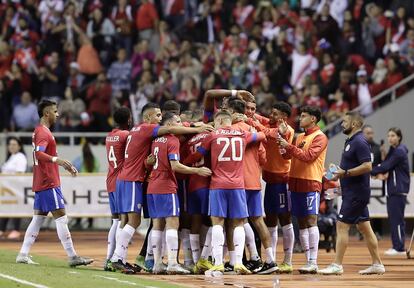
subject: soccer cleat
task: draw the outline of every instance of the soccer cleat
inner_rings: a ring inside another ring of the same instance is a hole
[[[188,270],[182,267],[180,264],[176,263],[177,264],[168,265],[167,270],[167,274],[172,275],[182,275],[191,274],[191,271]]]
[[[79,266],[92,264],[91,263],[95,260],[93,259],[79,256],[75,255],[77,256],[70,257],[68,261],[68,263],[70,267],[74,267]]]
[[[139,266],[135,264],[131,264],[127,262],[126,261],[125,266],[128,268],[133,270],[135,275],[137,273],[138,273],[142,270],[140,266],[139,268]]]
[[[276,263],[272,262],[270,263],[264,263],[264,264],[260,270],[255,273],[262,275],[271,274],[277,271],[278,271],[278,267]]]
[[[235,265],[234,266],[234,270],[236,274],[241,275],[246,275],[251,274],[253,273],[242,264],[237,264]]]
[[[104,271],[114,272],[116,271],[112,266],[110,260],[111,259],[107,259],[104,264]]]
[[[206,259],[202,259],[200,258],[196,264],[193,271],[194,271],[194,274],[202,274],[206,271],[212,268],[214,266]]]
[[[341,265],[335,264],[337,263],[332,263],[326,268],[319,270],[318,269],[318,274],[325,275],[342,275],[343,273],[343,266]]]
[[[229,263],[231,262],[226,262],[224,265],[224,274],[229,275],[233,275],[235,274],[234,267],[234,266]]]
[[[154,265],[153,270],[152,268],[152,273],[155,274],[166,274],[167,272],[167,266],[163,263],[161,261],[161,263]]]
[[[281,274],[289,274],[293,272],[293,267],[292,265],[285,262],[284,262],[280,264],[278,268],[279,268],[277,272]]]
[[[263,267],[263,263],[260,258],[257,260],[251,260],[246,263],[245,267],[253,273],[255,273],[259,271]]]
[[[318,266],[315,264],[314,264],[309,263],[304,266],[300,268],[299,269],[300,274],[316,274],[318,270]]]
[[[399,251],[392,248],[389,249],[384,252],[384,255],[389,256],[405,256],[406,254],[406,252],[404,251]]]
[[[119,259],[117,262],[110,262],[110,265],[113,270],[114,271],[118,271],[124,274],[135,274],[135,271],[132,269],[128,267]]]
[[[24,264],[35,265],[39,265],[39,263],[35,262],[31,259],[32,257],[28,255],[26,255],[19,253],[16,258],[16,263]]]
[[[385,268],[383,264],[372,264],[371,266],[366,269],[362,270],[359,271],[359,274],[362,275],[369,275],[376,274],[381,275],[385,273]]]
[[[205,271],[205,275],[208,276],[215,277],[223,275],[225,271],[225,267],[222,263],[221,265],[215,265],[209,269],[210,270]]]

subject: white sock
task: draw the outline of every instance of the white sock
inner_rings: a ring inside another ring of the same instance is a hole
[[[67,215],[65,215],[56,219],[55,220],[57,233],[62,245],[66,252],[68,256],[68,257],[72,257],[76,256],[76,253],[74,249],[72,240],[70,232],[67,224],[68,222]]]
[[[256,261],[256,260],[260,259],[257,249],[255,241],[255,238],[253,230],[250,224],[245,222],[244,227],[246,237],[245,242],[246,240],[246,245],[249,251],[250,255],[250,260]]]
[[[41,227],[43,223],[46,218],[46,216],[40,215],[33,215],[32,219],[28,227],[27,228],[22,246],[20,250],[20,254],[28,255],[31,247],[34,243],[39,233]]]
[[[165,258],[167,256],[167,252],[166,237],[166,229],[163,230],[162,239],[162,258]]]
[[[265,249],[266,253],[266,263],[276,262],[275,261],[274,255],[273,251],[273,248],[271,247],[269,247]]]
[[[206,239],[207,234],[210,228],[211,231],[211,227],[205,226],[207,225],[202,224],[199,232],[200,238],[200,247],[202,250],[205,241]]]
[[[112,219],[112,224],[110,229],[108,233],[108,240],[107,251],[107,255],[106,259],[111,259],[112,256],[114,252],[116,245],[116,232],[118,227],[119,219]]]
[[[229,256],[229,252],[227,244],[227,236],[225,230],[223,230],[224,239],[223,248],[223,259],[225,259],[228,254]]]
[[[168,266],[172,265],[177,264],[178,244],[178,231],[175,229],[167,229],[166,232],[166,243],[168,252]]]
[[[113,255],[111,259],[112,262],[116,262],[121,259],[124,263],[126,261],[127,257],[128,246],[130,241],[132,238],[135,232],[135,228],[128,224],[124,226],[124,227],[120,233],[116,244],[116,248]]]
[[[229,255],[229,264],[232,266],[234,266],[236,262],[236,255],[235,251],[230,251],[230,250],[228,251]]]
[[[292,261],[292,256],[294,244],[295,237],[292,223],[289,224],[282,227],[283,235],[283,240],[284,256],[284,260],[283,262],[288,264],[291,265]]]
[[[234,232],[233,239],[235,250],[236,259],[235,260],[235,265],[242,264],[243,255],[245,244],[245,231],[243,226],[237,226],[239,227],[235,227]]]
[[[276,258],[277,250],[278,232],[278,227],[276,226],[274,227],[268,227],[271,238],[272,247],[274,258],[275,260]]]
[[[212,227],[209,227],[209,228],[206,234],[204,243],[202,251],[200,257],[205,260],[211,255],[212,249],[211,240],[212,242]]]
[[[313,226],[309,228],[308,227],[309,235],[309,252],[310,250],[309,262],[312,264],[317,264],[318,249],[319,241],[320,236],[318,226]]]
[[[117,227],[115,238],[116,241],[114,242],[118,242],[119,236],[122,230],[121,225],[121,221],[119,221]]]
[[[154,259],[154,255],[152,241],[152,228],[151,231],[149,233],[147,242],[147,246],[145,260],[152,260]]]
[[[223,254],[224,236],[223,227],[219,225],[214,225],[212,228],[212,253],[214,260],[214,264],[217,265],[222,265],[223,263]]]
[[[200,235],[198,234],[190,234],[189,236],[190,240],[192,255],[192,256],[194,263],[197,263],[200,257]]]
[[[152,247],[154,259],[154,266],[161,263],[162,259],[162,242],[163,231],[157,230],[152,229],[151,233],[151,237]]]
[[[189,264],[193,263],[192,252],[190,241],[190,230],[188,229],[181,229],[180,234],[180,238],[182,242],[182,246],[184,255],[184,264],[186,265],[191,265]]]
[[[302,248],[304,251],[306,258],[306,259],[309,264],[309,233],[308,228],[304,229],[300,229],[300,241]]]

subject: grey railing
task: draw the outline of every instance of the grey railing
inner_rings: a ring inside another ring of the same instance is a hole
[[[59,138],[59,140],[65,139],[69,139],[68,144],[73,146],[74,144],[75,146],[75,139],[86,138],[100,138],[104,139],[106,137],[107,133],[103,132],[54,132],[53,134],[55,138]],[[13,136],[21,138],[31,138],[33,133],[31,132],[9,132],[5,133],[0,133],[0,145],[4,145],[8,137]]]
[[[354,112],[358,112],[370,105],[372,105],[383,99],[383,98],[391,96],[390,99],[390,103],[395,101],[395,100],[397,96],[397,90],[406,85],[414,79],[414,73],[409,76],[405,78],[393,86],[383,91],[374,97],[373,97],[369,103],[364,104],[357,107],[352,110]],[[328,133],[336,127],[343,121],[340,118],[330,123],[325,127],[323,131],[326,133]],[[335,134],[330,133],[329,136],[334,136]]]

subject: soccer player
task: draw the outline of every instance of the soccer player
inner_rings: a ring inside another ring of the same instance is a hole
[[[168,134],[155,139],[152,144],[151,153],[155,158],[155,162],[153,166],[148,186],[147,199],[149,214],[153,221],[152,239],[154,255],[154,263],[153,274],[159,274],[165,272],[161,257],[162,247],[161,249],[163,231],[166,230],[165,234],[168,257],[168,266],[166,270],[167,274],[188,274],[191,272],[183,268],[177,263],[178,241],[178,231],[180,210],[179,200],[177,194],[177,181],[175,175],[176,172],[184,174],[197,174],[204,177],[212,175],[210,169],[203,167],[187,167],[179,162],[179,158],[180,144],[178,138],[170,134]],[[182,125],[179,116],[167,111],[163,117],[163,126],[171,127]]]
[[[359,274],[381,274],[385,273],[385,268],[381,261],[378,250],[378,242],[370,224],[368,206],[370,195],[370,173],[372,169],[371,154],[370,146],[366,140],[361,130],[363,123],[363,119],[358,113],[352,112],[348,112],[343,118],[342,127],[343,131],[348,137],[345,142],[344,149],[341,160],[340,167],[332,180],[340,179],[342,191],[342,204],[339,214],[336,228],[337,232],[336,253],[334,262],[326,268],[319,270],[320,274],[330,275],[334,274],[339,275],[343,273],[343,268],[342,264],[344,255],[349,241],[349,230],[352,224],[356,224],[357,228],[363,235],[372,259],[373,264],[366,269],[359,271]]]
[[[264,221],[262,205],[261,182],[261,167],[266,161],[266,151],[261,143],[252,143],[246,147],[244,162],[244,180],[249,219],[257,230],[266,251],[266,262],[263,264],[258,253],[255,241],[255,237],[252,229],[249,223],[244,224],[246,235],[247,247],[250,253],[250,261],[245,265],[249,270],[255,273],[262,274],[270,274],[278,270],[274,260],[274,256],[270,234]],[[232,113],[233,119],[233,123],[232,128],[236,129],[240,131],[248,132],[252,131],[252,127],[239,119],[238,115],[244,115],[246,109],[246,105],[244,101],[236,98],[228,101],[228,110]],[[254,102],[249,100],[249,105],[256,107]],[[230,237],[233,233],[229,233]]]
[[[293,145],[283,138],[279,137],[279,145],[286,150],[282,157],[292,159],[289,177],[289,188],[291,192],[292,210],[292,214],[297,217],[300,230],[300,241],[306,256],[307,264],[299,269],[299,272],[304,274],[317,273],[317,261],[319,237],[319,230],[317,224],[317,216],[319,209],[320,197],[320,193],[322,189],[322,180],[326,155],[328,140],[325,134],[321,131],[317,125],[321,118],[321,112],[319,108],[315,106],[305,106],[301,109],[300,122],[300,126],[305,132],[298,135]]]
[[[142,109],[143,124],[139,124],[132,128],[127,139],[125,151],[125,160],[121,171],[117,179],[116,189],[119,212],[123,218],[127,221],[119,235],[115,250],[111,260],[111,265],[114,269],[128,273],[129,269],[125,266],[124,261],[126,261],[128,245],[136,229],[140,225],[143,194],[143,183],[146,177],[146,173],[145,160],[149,154],[151,146],[152,140],[157,137],[167,134],[194,134],[212,130],[211,126],[206,125],[194,128],[190,127],[168,126],[160,127],[159,124],[162,119],[161,111],[158,105],[153,103],[148,103]]]
[[[292,257],[294,241],[294,234],[291,216],[290,192],[288,192],[288,183],[291,160],[283,158],[277,140],[271,136],[279,132],[291,144],[294,136],[294,129],[286,123],[291,114],[291,107],[286,102],[278,102],[273,107],[268,127],[263,126],[257,121],[250,122],[256,129],[265,133],[267,137],[267,141],[264,144],[266,151],[267,160],[263,168],[263,178],[266,183],[264,206],[266,217],[266,223],[269,229],[272,239],[272,246],[275,254],[277,245],[278,237],[277,225],[279,220],[282,227],[283,235],[284,261],[279,265],[279,273],[293,273],[292,261]]]
[[[235,226],[234,233],[234,242],[236,258],[234,267],[234,271],[239,274],[249,274],[251,273],[242,263],[245,240],[244,221],[248,216],[246,200],[246,195],[244,189],[243,164],[244,153],[247,143],[264,140],[264,134],[246,133],[231,128],[232,120],[231,114],[226,111],[219,111],[214,118],[214,122],[216,130],[204,139],[201,146],[197,149],[197,153],[190,156],[195,163],[210,151],[211,161],[211,167],[213,172],[210,183],[210,194],[209,213],[211,217],[213,225],[212,232],[212,252],[215,263],[213,267],[206,272],[207,275],[217,273],[224,273],[223,256],[224,235],[223,228],[225,218],[232,219]]]
[[[26,231],[23,243],[19,253],[16,258],[16,263],[33,264],[39,264],[30,259],[29,252],[37,237],[40,229],[49,212],[51,212],[55,220],[57,233],[63,247],[67,253],[69,266],[73,267],[81,265],[87,265],[93,262],[93,259],[86,258],[78,256],[74,248],[70,232],[67,225],[68,221],[65,210],[64,201],[60,186],[60,179],[58,166],[61,166],[73,176],[76,176],[78,172],[74,166],[67,160],[57,157],[56,142],[50,130],[50,129],[56,122],[59,115],[57,111],[57,105],[54,101],[44,100],[38,104],[38,112],[40,120],[40,124],[36,127],[32,137],[33,151],[33,185],[32,189],[35,193],[34,206],[34,214],[31,222]]]
[[[132,122],[131,111],[125,107],[121,107],[116,110],[113,116],[116,126],[108,135],[105,143],[108,163],[107,186],[107,190],[109,194],[109,201],[112,217],[112,224],[108,234],[108,244],[106,261],[104,267],[104,271],[112,271],[109,263],[115,249],[116,243],[116,235],[120,225],[119,213],[116,201],[116,179],[123,166],[126,142],[129,133],[129,129]]]

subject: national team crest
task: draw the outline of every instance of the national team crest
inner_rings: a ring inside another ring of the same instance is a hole
[[[346,152],[350,150],[350,144],[348,144],[345,148],[345,150]]]

